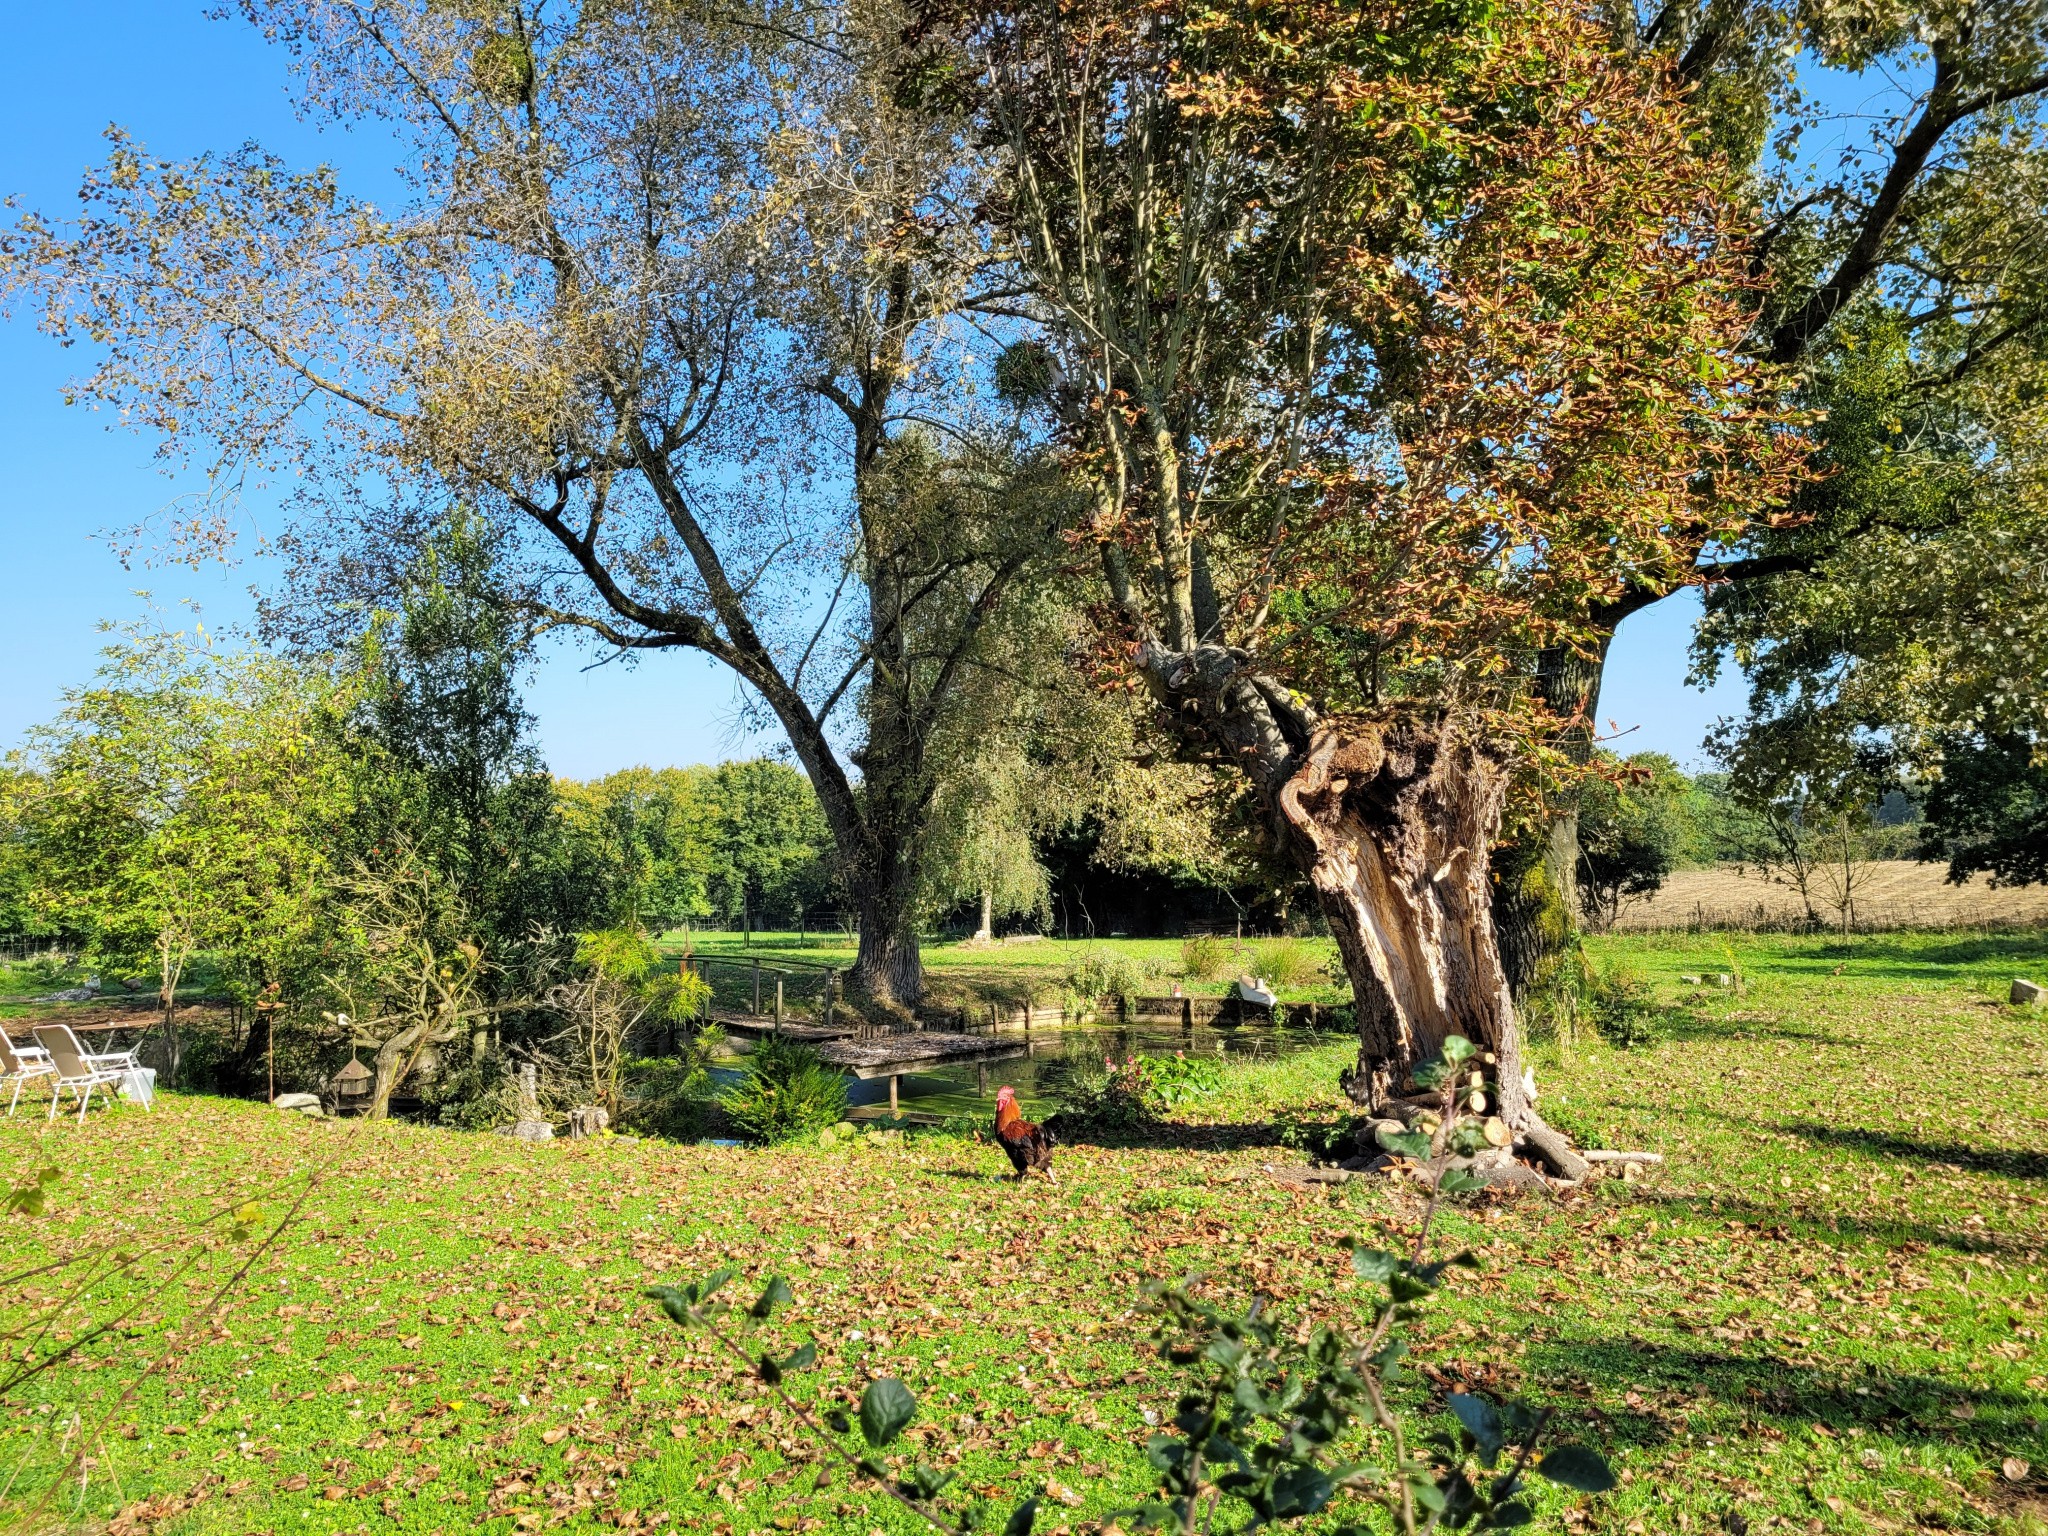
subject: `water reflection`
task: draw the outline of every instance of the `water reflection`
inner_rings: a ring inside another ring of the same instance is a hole
[[[1101,1070],[1104,1057],[1195,1055],[1277,1059],[1338,1038],[1332,1033],[1262,1026],[1101,1025],[1032,1031],[1026,1055],[986,1063],[985,1074],[972,1063],[902,1078],[899,1095],[905,1109],[921,1115],[992,1115],[996,1088],[1014,1087],[1027,1116],[1052,1113],[1064,1086],[1076,1071]],[[849,1099],[856,1117],[888,1114],[889,1083],[886,1079],[849,1082]],[[1021,1033],[1003,1036],[1024,1050],[1028,1043]]]

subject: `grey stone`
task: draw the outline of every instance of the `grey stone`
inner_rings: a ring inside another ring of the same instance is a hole
[[[1732,988],[1734,984],[1734,977],[1729,973],[1719,973],[1715,978],[1715,983],[1718,987],[1727,988]]]
[[[322,1107],[318,1096],[310,1093],[295,1092],[278,1095],[272,1102],[272,1107],[280,1110],[304,1113],[319,1114]]]
[[[571,1109],[568,1125],[568,1134],[571,1139],[582,1139],[599,1135],[609,1127],[609,1116],[607,1111],[601,1107],[585,1105]]]
[[[2041,1002],[2046,994],[2042,986],[2029,980],[2015,979],[2011,984],[2009,999],[2012,1004],[2031,1004]]]
[[[1681,974],[1678,979],[1682,984],[1697,987],[1704,984],[1704,976],[1693,974]]]
[[[554,1130],[551,1124],[545,1120],[523,1119],[514,1124],[497,1128],[497,1134],[529,1142],[548,1141],[554,1139]]]

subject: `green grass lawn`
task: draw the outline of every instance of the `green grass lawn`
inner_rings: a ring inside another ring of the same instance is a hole
[[[1110,952],[1132,960],[1142,980],[1139,991],[1166,995],[1177,984],[1194,996],[1222,996],[1244,972],[1270,978],[1287,1001],[1338,1002],[1350,996],[1333,940],[1317,938],[1235,939],[1225,936],[1208,941],[1215,959],[1209,975],[1189,975],[1184,940],[1145,938],[1065,939],[1038,938],[1003,940],[985,946],[963,941],[927,942],[922,949],[927,984],[935,1000],[946,1002],[1020,1001],[1027,993],[1047,1007],[1058,1004],[1070,970],[1091,954]],[[855,959],[855,945],[842,934],[756,932],[750,939],[738,932],[677,930],[664,936],[663,943],[673,951],[736,959],[743,956],[846,967]],[[742,977],[737,968],[721,967],[713,971],[714,985],[736,988]]]
[[[1175,1390],[1130,1307],[1141,1279],[1202,1271],[1222,1295],[1266,1294],[1291,1318],[1362,1316],[1339,1236],[1392,1243],[1418,1219],[1415,1195],[1380,1181],[1303,1192],[1274,1183],[1276,1119],[1336,1110],[1339,1047],[1232,1069],[1222,1092],[1141,1145],[1063,1147],[1060,1185],[1013,1187],[991,1146],[937,1132],[831,1151],[509,1141],[399,1125],[315,1124],[252,1105],[165,1094],[153,1116],[127,1110],[48,1128],[39,1111],[0,1123],[0,1176],[16,1184],[46,1162],[64,1170],[45,1215],[3,1218],[9,1359],[118,1318],[72,1360],[0,1395],[0,1519],[35,1528],[111,1521],[119,1533],[518,1530],[598,1524],[674,1532],[908,1532],[908,1518],[824,1465],[760,1388],[652,1312],[638,1290],[736,1263],[751,1283],[786,1274],[798,1300],[779,1339],[816,1338],[821,1363],[802,1391],[847,1391],[874,1375],[900,1375],[922,1399],[910,1447],[995,1503],[1046,1481],[1053,1498],[1040,1530],[1089,1531],[1148,1487],[1141,1442]],[[1590,1143],[1664,1151],[1667,1167],[1643,1183],[1605,1182],[1561,1198],[1463,1204],[1441,1220],[1443,1239],[1480,1255],[1421,1324],[1410,1407],[1429,1416],[1449,1388],[1519,1395],[1555,1408],[1560,1433],[1602,1448],[1625,1479],[1617,1493],[1574,1507],[1546,1493],[1540,1526],[1606,1532],[2034,1530],[2048,1464],[2048,1361],[2043,1360],[2044,1019],[2001,1002],[2010,976],[2048,970],[2044,939],[1888,936],[1842,952],[1819,940],[1602,940],[1600,958],[1636,969],[1669,1004],[1660,1043],[1622,1053],[1589,1036],[1536,1049],[1544,1111]],[[38,1266],[112,1243],[136,1249],[142,1283]],[[257,1201],[264,1230],[318,1177],[276,1245],[232,1233],[237,1206]],[[1742,991],[1682,986],[1681,973],[1740,973]],[[53,1485],[83,1438],[90,1463]],[[210,1318],[200,1305],[249,1263]]]

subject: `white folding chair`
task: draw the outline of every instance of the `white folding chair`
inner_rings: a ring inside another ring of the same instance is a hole
[[[11,1117],[16,1111],[22,1086],[31,1079],[54,1074],[55,1066],[48,1052],[39,1046],[17,1045],[0,1029],[0,1083],[13,1078],[13,1090],[8,1113]]]
[[[54,1120],[61,1092],[68,1088],[79,1097],[78,1118],[82,1125],[94,1087],[119,1083],[127,1074],[129,1067],[112,1065],[90,1056],[83,1050],[74,1031],[67,1025],[37,1025],[32,1029],[37,1041],[49,1054],[54,1064],[55,1074],[49,1117]]]

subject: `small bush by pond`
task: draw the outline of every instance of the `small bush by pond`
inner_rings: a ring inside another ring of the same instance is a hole
[[[825,1065],[814,1050],[797,1042],[773,1037],[762,1041],[749,1056],[746,1073],[721,1099],[722,1108],[734,1127],[749,1140],[770,1144],[812,1137],[847,1118],[847,1085],[839,1070]]]

